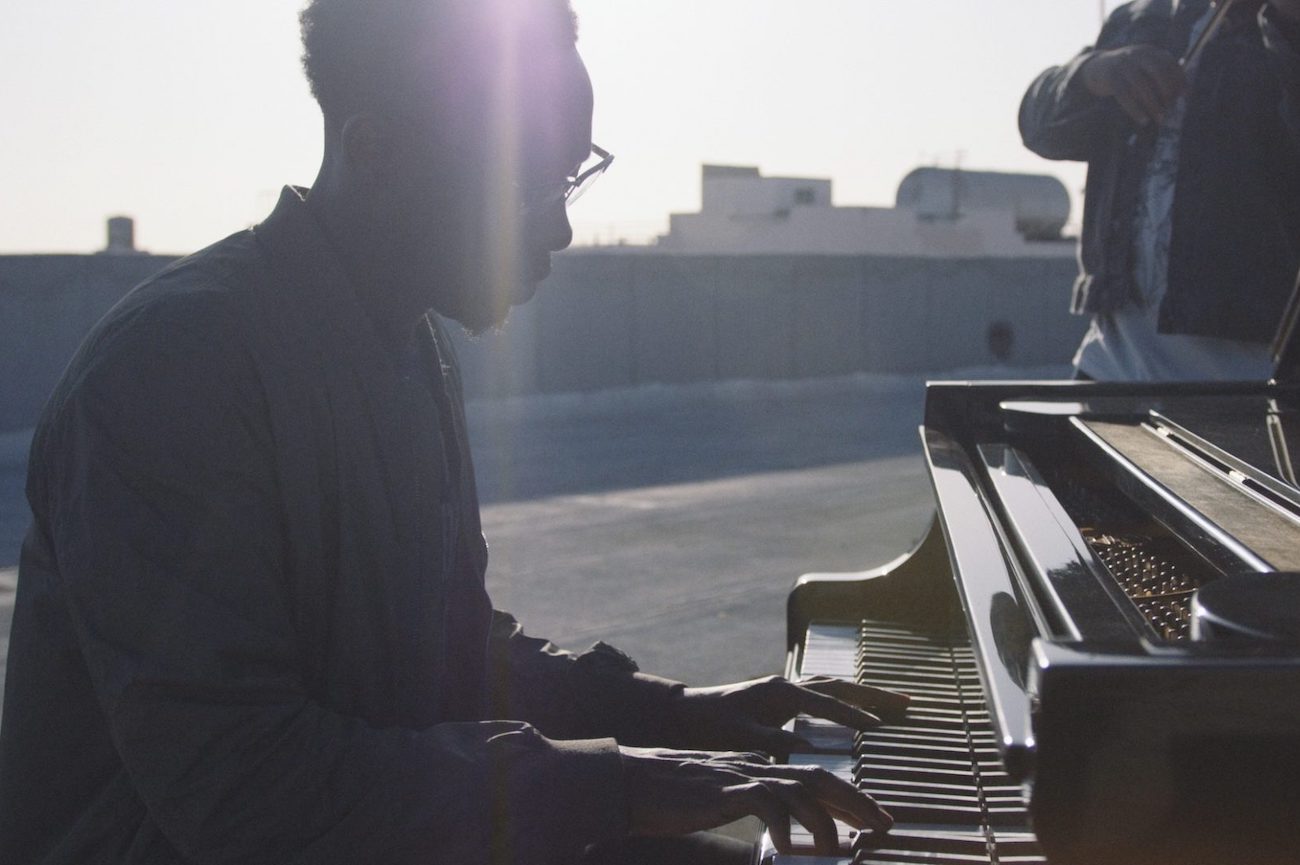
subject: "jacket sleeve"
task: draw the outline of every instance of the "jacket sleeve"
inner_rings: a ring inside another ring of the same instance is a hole
[[[1105,24],[1095,46],[1085,49],[1065,64],[1048,68],[1032,82],[1023,97],[1019,112],[1019,126],[1023,143],[1031,151],[1044,158],[1056,160],[1089,161],[1102,148],[1106,147],[1116,126],[1127,121],[1113,99],[1098,97],[1088,92],[1079,70],[1097,52],[1123,46],[1123,33],[1127,28],[1129,11],[1127,5],[1115,11]]]
[[[1284,126],[1297,153],[1300,154],[1300,24],[1282,18],[1269,5],[1260,10],[1260,23],[1264,44],[1282,87],[1282,104],[1280,108]]]
[[[377,729],[312,699],[295,637],[295,613],[280,568],[283,538],[267,421],[254,364],[218,307],[186,298],[160,310],[147,307],[93,347],[38,445],[37,457],[49,465],[41,507],[56,550],[59,577],[84,659],[125,772],[158,829],[187,860],[198,863],[513,862],[517,854],[536,862],[570,862],[587,844],[620,836],[626,829],[620,759],[614,741],[553,742],[527,724],[507,722],[447,724],[424,729]]]
[[[545,734],[560,738],[612,737],[624,745],[670,746],[679,740],[671,706],[685,687],[681,683],[640,672],[638,666],[628,655],[601,641],[579,654],[563,651],[548,641],[527,635],[511,614],[495,612],[492,639],[494,716],[523,720],[537,726]]]

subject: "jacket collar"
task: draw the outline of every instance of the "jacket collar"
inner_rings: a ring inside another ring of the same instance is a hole
[[[404,422],[400,354],[404,346],[391,345],[392,337],[381,332],[350,281],[341,259],[305,201],[308,190],[286,186],[271,216],[252,230],[273,277],[262,298],[272,320],[265,323],[293,363],[307,363],[308,381],[331,389],[330,400],[338,406],[358,398],[351,408],[364,413],[377,455],[386,466],[382,483],[390,500],[393,526],[399,537],[422,537],[424,516],[408,506],[417,499],[419,480],[411,470],[411,433]]]
[[[289,305],[293,315],[307,321],[319,336],[331,336],[347,344],[354,361],[364,367],[394,368],[394,358],[401,347],[392,345],[392,337],[381,332],[370,309],[349,277],[340,255],[306,201],[309,189],[286,185],[275,208],[265,221],[254,227],[253,233],[261,249],[278,276],[277,291],[284,293],[276,302]]]

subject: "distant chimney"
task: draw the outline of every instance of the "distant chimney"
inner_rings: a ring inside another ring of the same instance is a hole
[[[134,239],[134,222],[132,218],[124,216],[114,216],[107,219],[107,245],[104,252],[110,254],[133,254],[137,252]]]

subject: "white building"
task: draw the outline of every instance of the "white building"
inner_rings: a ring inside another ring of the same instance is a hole
[[[717,254],[819,254],[942,257],[1058,257],[1075,255],[1075,241],[1060,237],[1071,212],[1068,192],[1058,179],[1052,176],[923,168],[913,171],[901,182],[895,207],[836,207],[832,202],[832,181],[825,179],[763,177],[757,168],[707,165],[702,168],[702,205],[699,213],[670,214],[670,231],[656,240],[658,249],[674,253]]]

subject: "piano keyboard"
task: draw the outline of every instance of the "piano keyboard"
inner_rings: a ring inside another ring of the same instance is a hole
[[[896,826],[887,835],[859,834],[841,858],[813,856],[812,836],[795,823],[792,834],[796,855],[771,857],[771,865],[838,865],[854,861],[862,865],[882,863],[1040,863],[1046,863],[1028,822],[1022,791],[1003,771],[971,650],[966,639],[868,620],[859,627],[815,624],[809,628],[798,676],[832,676],[909,693],[914,698],[902,721],[859,734],[828,722],[800,717],[793,730],[813,744],[817,752],[792,755],[791,763],[816,764],[856,784],[883,805],[895,818]]]

